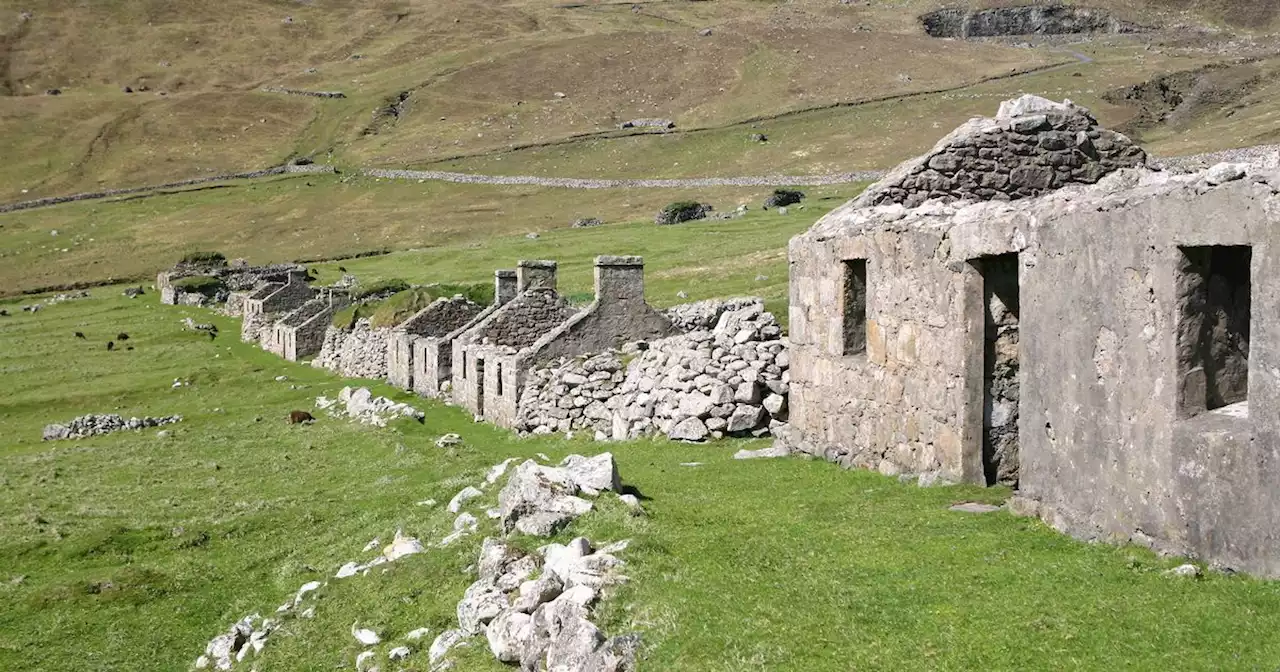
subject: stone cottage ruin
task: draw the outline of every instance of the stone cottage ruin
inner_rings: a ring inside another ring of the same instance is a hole
[[[1280,172],[1227,163],[1198,174],[1175,175],[1147,170],[1142,152],[1122,136],[1100,129],[1086,109],[1027,96],[1003,106],[995,119],[975,119],[791,241],[791,427],[785,438],[792,448],[852,466],[932,480],[1016,486],[1013,508],[1079,537],[1134,542],[1271,576],[1280,575],[1280,435],[1280,342],[1278,260],[1269,249],[1280,242]]]
[[[242,305],[241,339],[245,342],[261,342],[264,348],[273,352],[280,352],[275,340],[278,335],[272,327],[276,321],[314,298],[315,292],[308,283],[308,276],[304,270],[289,271],[283,282],[265,282],[239,300]]]
[[[528,370],[557,357],[600,352],[633,341],[661,338],[674,332],[669,320],[646,304],[643,295],[643,260],[638,257],[599,256],[595,262],[595,301],[582,311],[574,310],[556,290],[557,264],[552,261],[520,261],[516,271],[516,296],[473,324],[453,341],[452,390],[454,401],[476,415],[506,427],[517,426],[520,398]]]

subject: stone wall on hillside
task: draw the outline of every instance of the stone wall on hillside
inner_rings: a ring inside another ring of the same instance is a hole
[[[1068,101],[1060,104],[1031,95],[1004,103],[995,118],[974,118],[942,139],[932,150],[893,169],[885,178],[868,188],[855,202],[861,206],[900,204],[913,208],[929,200],[1012,200],[1033,197],[1073,184],[1091,184],[1117,169],[1140,166],[1146,163],[1146,153],[1122,134],[1099,127],[1091,112]]]
[[[589,431],[599,438],[624,439],[659,434],[682,440],[699,440],[729,436],[763,436],[787,421],[788,357],[777,321],[763,309],[763,301],[756,299],[737,308],[721,311],[716,326],[596,354],[560,359],[529,373],[521,397],[517,429],[537,433]]]
[[[326,369],[342,376],[356,378],[387,379],[387,346],[391,328],[373,328],[369,319],[362,318],[349,330],[331,326],[325,330],[323,342],[319,353],[312,362],[313,366]]]

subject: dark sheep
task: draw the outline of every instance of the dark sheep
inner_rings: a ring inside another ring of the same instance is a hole
[[[74,334],[76,338],[81,339],[86,339],[85,333],[78,331],[77,330]]]
[[[109,351],[113,351],[115,347],[115,343],[111,341],[108,341],[106,345],[106,349]]]
[[[9,314],[7,310],[0,310],[0,317],[5,317],[9,316]]]
[[[126,341],[130,338],[128,334],[124,332],[120,332],[115,339],[118,341]]]
[[[289,424],[307,424],[312,423],[316,420],[311,414],[305,411],[295,410],[290,413],[288,420]]]
[[[340,272],[345,273],[347,272],[347,269],[343,266],[339,266],[338,269]]]

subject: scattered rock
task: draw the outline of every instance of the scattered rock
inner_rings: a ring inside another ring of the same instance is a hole
[[[338,397],[338,402],[344,407],[340,408],[326,397],[318,397],[315,402],[318,408],[329,411],[331,415],[340,417],[345,415],[365,424],[383,427],[393,418],[406,417],[422,422],[425,417],[423,412],[407,404],[395,402],[384,397],[374,397],[367,388],[358,388],[344,387]]]
[[[1178,577],[1191,578],[1199,578],[1202,574],[1201,570],[1198,566],[1191,564],[1184,564],[1166,571],[1165,575]]]
[[[959,512],[979,514],[990,513],[998,511],[1003,507],[994,505],[971,502],[966,502],[951,506],[948,510]]]

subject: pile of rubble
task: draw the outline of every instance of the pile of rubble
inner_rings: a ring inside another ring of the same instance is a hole
[[[316,406],[336,417],[346,416],[363,423],[385,428],[388,421],[401,417],[411,418],[422,422],[426,415],[420,410],[411,406],[382,397],[375,397],[368,388],[359,388],[343,387],[336,401],[323,396],[317,397]]]
[[[484,539],[477,564],[479,578],[467,589],[457,607],[458,629],[443,632],[432,645],[428,659],[434,666],[455,646],[465,645],[469,637],[484,634],[492,654],[500,661],[520,665],[522,669],[623,671],[633,669],[638,638],[633,634],[609,639],[589,620],[591,609],[607,587],[625,581],[617,572],[625,563],[615,555],[627,547],[626,541],[595,549],[586,538],[576,538],[566,545],[548,544],[530,555],[493,537]],[[620,478],[612,454],[606,453],[589,458],[573,454],[554,467],[527,460],[515,468],[499,495],[499,507],[487,515],[499,519],[503,530],[545,537],[553,535],[570,522],[593,508],[592,502],[584,498],[621,490]],[[449,503],[453,512],[481,494],[468,487]],[[485,483],[493,483],[513,460],[508,460],[492,468]],[[638,507],[638,502],[619,496],[630,505]]]
[[[729,436],[764,436],[787,422],[789,380],[789,359],[779,326],[773,316],[763,310],[763,302],[756,298],[721,310],[709,305],[705,310],[688,309],[681,317],[683,323],[699,327],[695,331],[647,344],[631,344],[624,349],[576,359],[563,359],[531,373],[521,400],[519,429],[539,434],[573,431],[593,431],[597,439],[623,440],[658,433],[674,439],[693,441]],[[709,329],[701,328],[713,314],[716,325]]]
[[[77,417],[67,424],[50,424],[43,429],[43,441],[77,439],[127,430],[138,430],[175,423],[183,420],[181,415],[141,418],[133,417],[126,419],[117,414],[88,414]]]
[[[391,328],[373,328],[370,320],[361,317],[350,330],[330,326],[326,329],[321,350],[312,362],[312,366],[326,369],[345,377],[379,379],[385,379],[387,375],[387,351]]]

